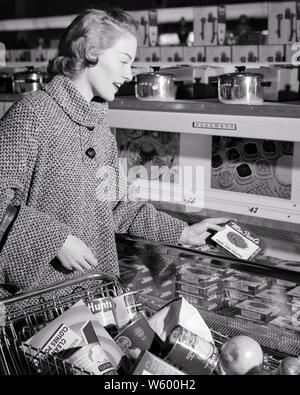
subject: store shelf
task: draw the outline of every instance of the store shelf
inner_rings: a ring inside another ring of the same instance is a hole
[[[117,97],[114,102],[110,102],[109,122],[112,127],[139,129],[143,127],[143,129],[209,135],[219,135],[235,137],[247,137],[300,142],[300,101],[280,103],[266,102],[261,105],[228,105],[220,103],[217,99],[178,100],[171,102],[145,101],[137,100],[133,95],[124,97]]]

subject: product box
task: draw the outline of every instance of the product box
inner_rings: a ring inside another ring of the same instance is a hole
[[[161,49],[161,61],[164,62],[182,62],[183,60],[183,47],[179,46],[162,46]]]
[[[159,47],[152,47],[146,48],[143,47],[139,48],[139,61],[142,62],[157,62],[161,61],[161,48]]]
[[[297,324],[291,317],[282,316],[278,316],[269,322],[269,324],[282,328],[286,330],[286,329],[298,332],[300,332],[300,325],[299,321]]]
[[[263,66],[257,69],[250,69],[255,72],[262,74],[264,82],[270,82],[270,86],[264,86],[264,101],[281,101],[296,100],[300,98],[300,93],[299,68],[295,66],[289,65],[288,66],[282,65],[275,65],[271,67],[265,67]]]
[[[138,47],[145,47],[149,46],[149,14],[148,10],[143,10],[141,11],[131,11],[129,12],[131,15],[135,20],[138,26],[137,36],[138,42]]]
[[[194,7],[193,11],[194,15],[194,22],[193,26],[194,34],[194,45],[218,45],[218,6],[207,6],[205,7]]]
[[[176,290],[188,293],[202,297],[204,297],[207,299],[214,298],[218,295],[219,287],[218,283],[216,283],[206,287],[196,286],[198,285],[193,285],[188,282],[188,283],[177,281],[176,282]]]
[[[237,63],[245,63],[258,62],[258,46],[256,45],[236,45],[232,46],[232,62]]]
[[[223,299],[220,297],[215,296],[213,297],[208,298],[195,295],[185,292],[181,291],[177,291],[177,295],[181,296],[181,297],[185,298],[186,301],[195,307],[198,308],[208,311],[214,311],[223,307]]]
[[[206,49],[206,60],[207,62],[211,62],[220,63],[220,62],[225,63],[231,62],[232,54],[232,50],[231,46],[207,46]]]
[[[224,288],[226,288],[248,293],[250,295],[255,295],[260,292],[268,288],[270,284],[267,279],[260,277],[239,272],[230,277],[224,279],[223,282]]]
[[[290,316],[292,310],[291,297],[286,294],[285,290],[273,288],[274,289],[267,289],[257,294],[256,297],[267,302],[272,303],[277,305],[280,310],[282,316]]]
[[[147,351],[145,351],[142,356],[137,365],[133,370],[132,375],[185,375],[185,373],[176,368],[165,361],[162,360],[151,353]]]
[[[272,304],[267,302],[263,302],[259,299],[253,299],[251,300],[246,300],[240,303],[235,306],[239,310],[239,314],[244,317],[252,319],[259,321],[268,322],[274,318],[281,311],[276,304]]]
[[[292,43],[296,41],[296,1],[284,1],[280,2],[268,2],[268,44],[285,44]]]
[[[224,291],[224,296],[228,306],[231,307],[233,307],[240,302],[241,302],[248,299],[249,297],[249,295],[245,293],[234,290],[233,289],[225,288]]]
[[[284,62],[285,60],[285,49],[284,45],[259,45],[258,48],[258,52],[259,62],[265,62],[269,63],[276,62]]]
[[[192,266],[188,264],[183,266],[179,270],[177,274],[177,281],[179,281],[196,285],[199,287],[205,288],[218,283],[220,278],[218,274],[213,272],[213,269],[205,268],[199,265],[195,266],[195,265]]]
[[[211,239],[224,249],[228,251],[233,255],[241,259],[246,260],[251,260],[257,256],[261,252],[262,248],[262,241],[260,238],[253,234],[244,227],[231,220],[225,225],[224,229],[216,233]]]
[[[183,48],[183,54],[184,62],[200,62],[198,63],[204,62],[206,61],[205,52],[205,47],[203,46],[194,46],[190,47],[186,46],[184,47]]]

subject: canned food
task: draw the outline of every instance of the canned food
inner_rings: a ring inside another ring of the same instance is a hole
[[[169,337],[167,342],[168,346],[165,358],[188,374],[203,375],[208,375],[212,373],[217,366],[219,355],[218,350],[215,345],[179,325],[174,328]]]
[[[111,297],[106,297],[102,298],[98,298],[90,301],[86,303],[88,307],[94,316],[99,322],[107,331],[113,338],[117,334],[118,330],[114,313],[113,302]]]
[[[146,315],[144,309],[143,305],[139,301],[138,291],[134,291],[132,292],[128,292],[113,298],[115,313],[116,322],[119,329],[120,330],[123,328],[137,316],[141,314]]]

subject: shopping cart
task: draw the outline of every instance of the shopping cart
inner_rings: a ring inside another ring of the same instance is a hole
[[[25,293],[21,293],[9,298],[0,301],[0,374],[5,375],[34,375],[39,374],[43,375],[47,374],[66,375],[91,374],[84,370],[70,364],[56,356],[45,355],[45,353],[30,346],[22,347],[22,343],[31,337],[48,323],[64,312],[75,303],[80,300],[88,301],[92,299],[105,297],[109,296],[113,297],[121,294],[126,291],[119,278],[100,272],[88,274],[50,286]]]
[[[67,281],[29,292],[21,293],[9,298],[0,300],[0,374],[5,375],[81,375],[89,375],[90,373],[69,363],[55,355],[47,355],[42,351],[30,346],[23,348],[22,344],[50,322],[80,300],[88,301],[92,299],[110,296],[115,297],[127,291],[120,279],[102,272],[98,272],[81,276]],[[152,315],[168,302],[145,294],[139,294],[139,300],[148,316]],[[220,348],[229,337],[209,325],[212,334],[216,345]],[[268,371],[278,367],[278,360],[266,355],[265,366]]]

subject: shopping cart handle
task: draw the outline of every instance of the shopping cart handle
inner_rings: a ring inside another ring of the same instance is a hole
[[[116,282],[120,280],[117,276],[98,271],[95,273],[88,273],[81,276],[50,285],[29,291],[20,292],[10,297],[5,298],[0,300],[0,302],[5,304],[9,304],[21,301],[32,297],[39,296],[46,293],[50,293],[67,287],[76,285],[85,281],[92,281],[107,280]]]

